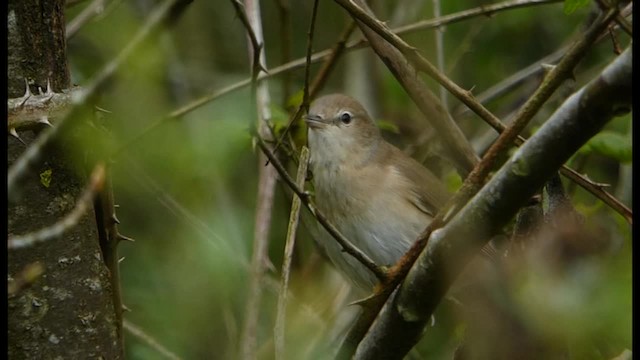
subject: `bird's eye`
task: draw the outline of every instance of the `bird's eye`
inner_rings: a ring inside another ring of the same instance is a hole
[[[348,112],[343,112],[340,116],[340,121],[345,124],[349,124],[352,120],[352,115]]]

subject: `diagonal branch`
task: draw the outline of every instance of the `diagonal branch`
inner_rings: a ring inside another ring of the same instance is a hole
[[[389,69],[420,110],[443,138],[443,144],[449,148],[459,170],[463,174],[467,174],[477,162],[478,158],[467,139],[446,109],[426,85],[422,79],[416,75],[416,70],[408,60],[404,51],[398,47],[398,43],[389,44],[387,37],[397,37],[384,25],[370,15],[371,11],[362,0],[356,0],[352,2],[348,0],[335,0],[341,5],[351,12],[359,27],[370,43],[375,52]],[[372,28],[377,25],[377,29]]]
[[[598,20],[585,35],[573,45],[567,54],[560,62],[547,76],[536,92],[520,110],[516,120],[507,128],[498,121],[504,129],[498,139],[487,152],[480,163],[473,170],[466,179],[462,187],[438,213],[434,219],[420,235],[409,251],[401,258],[390,272],[389,281],[380,289],[374,302],[370,304],[346,339],[340,352],[342,357],[350,353],[369,327],[375,318],[375,314],[380,310],[385,300],[405,276],[418,257],[423,251],[432,232],[443,225],[467,203],[482,186],[491,169],[495,166],[496,159],[517,139],[519,133],[534,115],[530,112],[535,106],[539,106],[550,96],[553,89],[560,85],[561,81],[570,75],[573,68],[581,58],[597,36],[613,18],[612,12]]]
[[[249,19],[245,10],[244,4],[243,4],[238,0],[230,0],[235,9],[237,14],[245,28],[248,36],[250,40],[253,51],[252,52],[252,82],[256,81],[260,71],[267,73],[267,71],[264,67],[260,59],[261,57],[261,52],[263,47],[263,43],[259,41],[256,35]]]
[[[427,246],[410,272],[397,293],[386,305],[358,348],[355,359],[390,358],[402,358],[419,339],[427,322],[452,282],[469,260],[517,211],[557,170],[571,156],[612,118],[631,111],[631,80],[632,58],[630,47],[610,64],[600,75],[566,100],[563,104],[526,144],[522,146],[478,194],[444,227],[433,233]]]

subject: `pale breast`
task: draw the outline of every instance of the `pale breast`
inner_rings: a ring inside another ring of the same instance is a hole
[[[411,188],[406,179],[402,178],[392,165],[379,168],[369,166],[354,170],[346,170],[338,166],[333,168],[315,169],[314,176],[316,205],[345,236],[379,265],[392,265],[406,252],[418,235],[428,224],[431,219],[425,214],[417,209],[406,197]],[[337,267],[362,287],[369,288],[375,284],[375,278],[361,265],[350,256],[343,252],[335,240],[326,236],[324,247],[328,255]]]

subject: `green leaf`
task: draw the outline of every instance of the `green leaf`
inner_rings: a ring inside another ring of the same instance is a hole
[[[572,14],[574,12],[579,9],[587,6],[590,2],[590,0],[565,0],[563,10],[566,15]]]
[[[629,163],[632,159],[632,146],[631,139],[627,136],[617,133],[609,131],[602,131],[594,137],[581,148],[579,152],[584,154],[595,153],[612,158],[621,162],[622,163]]]
[[[295,108],[297,109],[302,103],[304,95],[304,92],[302,88],[301,90],[300,90],[296,92],[288,98],[286,105],[287,108]]]
[[[401,134],[397,125],[391,122],[384,120],[378,119],[376,123],[378,127],[382,130],[390,132],[396,134]]]
[[[450,192],[454,193],[458,190],[459,190],[462,185],[463,181],[459,174],[455,171],[451,171],[447,173],[446,173],[444,178],[444,182],[447,188]]]
[[[51,182],[52,174],[52,170],[50,169],[48,169],[40,173],[40,182],[47,188],[49,188]]]

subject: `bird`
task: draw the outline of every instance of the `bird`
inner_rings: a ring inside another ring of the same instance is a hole
[[[324,215],[346,238],[367,255],[378,265],[391,266],[403,255],[432,220],[439,208],[443,207],[451,195],[444,184],[427,168],[384,139],[379,128],[363,106],[352,97],[342,94],[333,94],[320,97],[312,103],[304,119],[308,128],[307,140],[310,153],[309,167],[311,171],[316,206]],[[333,264],[361,291],[370,292],[378,282],[374,274],[357,260],[342,250],[341,245],[321,228],[318,244]]]

